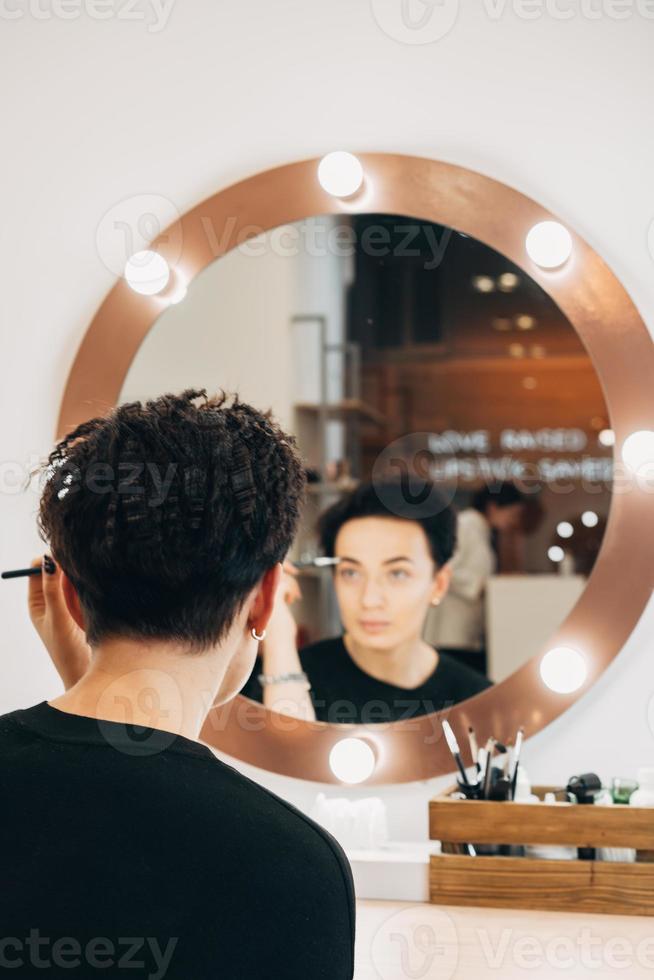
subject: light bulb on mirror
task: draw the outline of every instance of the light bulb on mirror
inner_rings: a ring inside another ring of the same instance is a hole
[[[527,234],[525,244],[528,255],[535,264],[545,269],[552,269],[557,268],[564,264],[572,253],[572,239],[568,230],[560,222],[550,221],[542,221],[533,226]]]
[[[354,737],[346,737],[335,744],[330,751],[329,762],[332,773],[342,782],[352,785],[364,782],[373,774],[376,764],[376,755],[371,745],[363,739]]]
[[[554,545],[549,548],[547,553],[550,560],[557,563],[562,561],[564,557],[564,552],[562,548],[558,545]]]
[[[593,511],[586,511],[582,513],[581,518],[582,524],[586,527],[591,528],[597,526],[599,519],[598,515]]]
[[[654,431],[648,430],[639,430],[630,434],[625,440],[622,447],[622,458],[624,463],[632,472],[636,472],[647,466],[654,466]]]
[[[323,157],[318,165],[318,179],[320,184],[326,192],[335,197],[344,198],[353,196],[360,188],[363,182],[364,176],[362,164],[357,157],[346,151],[334,151]]]
[[[165,259],[158,253],[151,250],[143,250],[133,254],[125,265],[124,277],[131,289],[142,295],[155,295],[161,292],[167,286],[170,276],[170,269]]]
[[[573,525],[567,521],[561,521],[557,526],[557,532],[560,537],[565,538],[569,538],[573,535],[574,531]]]
[[[549,650],[543,657],[540,664],[540,674],[544,683],[548,688],[556,693],[565,694],[571,693],[581,688],[586,680],[588,671],[585,657],[576,649],[569,647],[561,646]]]

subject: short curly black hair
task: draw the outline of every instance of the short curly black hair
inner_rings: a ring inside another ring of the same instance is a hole
[[[190,653],[199,653],[218,643],[227,633],[247,597],[268,569],[285,558],[296,533],[307,477],[293,436],[282,431],[269,410],[263,413],[238,398],[223,392],[208,399],[206,389],[187,389],[178,395],[169,393],[150,401],[121,404],[107,415],[80,424],[63,439],[36,471],[46,475],[37,520],[39,533],[76,589],[85,618],[87,640],[92,647],[110,637],[181,642]]]
[[[456,513],[447,503],[434,483],[416,477],[402,476],[397,478],[385,476],[378,480],[363,482],[323,512],[318,519],[317,528],[320,545],[325,556],[334,556],[336,538],[341,527],[350,520],[369,516],[399,518],[413,521],[419,524],[426,535],[431,555],[438,569],[453,556],[457,539],[457,522]]]

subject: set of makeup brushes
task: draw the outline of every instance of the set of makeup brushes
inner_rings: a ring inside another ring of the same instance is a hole
[[[472,773],[468,771],[463,762],[459,745],[451,726],[445,719],[442,724],[446,740],[460,774],[459,787],[467,799],[489,799],[499,801],[511,801],[515,799],[518,772],[525,731],[522,727],[518,730],[514,744],[510,749],[491,736],[483,747],[478,746],[474,729],[469,726],[468,733],[470,752],[473,760]]]

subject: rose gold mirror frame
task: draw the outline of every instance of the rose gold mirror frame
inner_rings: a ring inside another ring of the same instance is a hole
[[[212,261],[256,233],[316,215],[372,212],[400,214],[451,226],[503,253],[544,288],[570,320],[588,350],[601,382],[618,448],[633,430],[654,428],[654,344],[638,312],[622,285],[595,251],[571,229],[574,253],[562,268],[548,273],[532,263],[525,251],[525,234],[536,222],[555,217],[531,199],[501,183],[460,167],[423,158],[381,153],[361,153],[366,182],[356,197],[343,201],[328,195],[317,181],[318,158],[297,162],[260,173],[220,191],[188,212],[152,244],[167,259],[176,278],[188,283]],[[482,741],[492,733],[502,741],[510,741],[521,724],[529,737],[548,725],[586,692],[619,652],[638,621],[654,588],[654,551],[643,532],[653,526],[652,495],[641,485],[617,494],[615,481],[610,513],[600,553],[585,590],[567,618],[538,654],[504,681],[480,695],[452,707],[446,715],[461,736],[472,723]],[[211,708],[202,731],[203,740],[235,758],[273,772],[323,783],[338,783],[329,766],[330,749],[346,735],[356,735],[371,743],[376,754],[376,768],[367,785],[421,780],[451,772],[454,766],[441,734],[440,713],[387,724],[363,726],[304,722],[279,714],[239,696],[227,705]],[[57,439],[84,420],[104,414],[117,404],[122,385],[140,343],[169,302],[166,293],[154,298],[138,295],[121,279],[108,293],[85,334],[68,377],[57,426]],[[586,684],[574,694],[560,695],[546,689],[539,676],[539,663],[543,652],[557,645],[571,646],[584,652],[589,666]]]

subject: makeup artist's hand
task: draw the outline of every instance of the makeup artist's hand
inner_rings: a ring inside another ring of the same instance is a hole
[[[81,678],[91,663],[91,649],[87,643],[85,634],[72,617],[65,602],[62,586],[62,570],[56,565],[54,574],[49,574],[42,568],[41,576],[33,575],[28,578],[28,608],[31,621],[45,646],[67,690]],[[43,566],[43,559],[41,555],[31,562],[31,567]]]
[[[266,646],[276,645],[278,641],[295,643],[297,632],[297,624],[290,610],[290,605],[301,598],[301,592],[297,579],[298,570],[288,560],[283,563],[283,572],[275,597],[272,613],[266,627],[266,638],[262,643],[264,655],[266,651]]]

